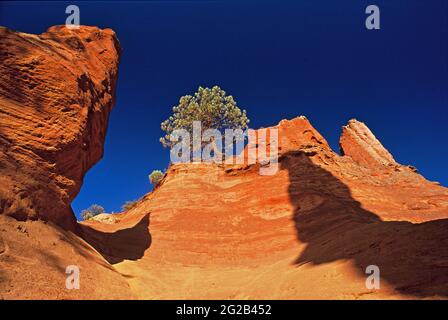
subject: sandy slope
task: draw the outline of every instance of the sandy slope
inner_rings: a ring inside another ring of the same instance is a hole
[[[79,237],[52,224],[39,221],[31,221],[21,222],[0,214],[0,299],[121,299],[134,297],[125,279],[87,243]],[[80,269],[80,290],[66,290],[66,268],[70,265],[77,265]]]

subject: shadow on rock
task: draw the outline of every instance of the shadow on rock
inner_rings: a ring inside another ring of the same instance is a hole
[[[111,264],[115,264],[123,261],[124,260],[136,260],[142,258],[145,252],[151,245],[152,239],[149,230],[150,219],[149,214],[146,214],[137,224],[129,228],[119,230],[112,232],[100,231],[89,226],[88,225],[80,224],[81,236],[91,245]]]
[[[349,187],[323,168],[313,163],[304,152],[289,152],[280,158],[281,168],[288,170],[290,183],[288,189],[290,200],[294,208],[293,220],[295,224],[298,240],[306,245],[304,251],[300,254],[295,263],[299,265],[307,263],[320,264],[343,260],[352,260],[361,276],[365,279],[367,265],[377,265],[380,270],[380,277],[400,293],[418,296],[423,298],[435,296],[448,297],[448,219],[437,220],[418,224],[397,221],[387,222],[381,220],[379,216],[362,208],[360,203],[352,198]]]

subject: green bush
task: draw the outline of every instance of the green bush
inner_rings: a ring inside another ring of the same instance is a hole
[[[153,170],[151,174],[149,175],[149,179],[152,185],[153,184],[154,186],[158,185],[162,178],[163,178],[164,174],[162,171],[158,170]]]
[[[131,209],[135,206],[138,201],[139,200],[135,200],[131,201],[126,201],[125,204],[122,205],[122,211],[127,211]]]
[[[81,216],[83,220],[88,220],[99,214],[101,214],[105,212],[105,210],[102,206],[95,204],[93,204],[88,208],[84,210],[81,212]]]

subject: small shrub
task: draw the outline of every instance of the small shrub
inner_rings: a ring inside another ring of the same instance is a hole
[[[91,219],[93,217],[99,214],[101,214],[105,212],[105,210],[102,206],[95,204],[92,205],[86,209],[81,212],[81,217],[85,220]]]
[[[82,219],[85,221],[90,219],[93,218],[94,215],[92,213],[85,210],[83,210],[81,214]]]
[[[135,206],[138,201],[139,200],[136,200],[132,201],[126,201],[125,204],[122,205],[122,211],[127,211],[131,209]]]
[[[151,174],[149,175],[149,179],[152,185],[157,186],[161,180],[163,178],[164,174],[162,171],[158,170],[153,170]]]

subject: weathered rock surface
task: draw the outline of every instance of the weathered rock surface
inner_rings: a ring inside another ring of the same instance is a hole
[[[303,116],[295,119],[281,121],[275,128],[279,129],[280,170],[274,176],[260,176],[258,165],[182,164],[171,166],[160,186],[141,200],[132,210],[118,216],[119,222],[113,225],[83,222],[84,236],[120,272],[127,275],[131,290],[140,298],[203,299],[294,299],[298,298],[351,299],[401,298],[448,298],[448,275],[446,271],[448,251],[448,190],[425,180],[422,176],[395,163],[389,166],[393,159],[364,125],[354,121],[349,122],[358,133],[366,133],[368,139],[362,141],[343,139],[344,149],[357,151],[341,157],[333,152],[324,139]],[[365,269],[370,265],[378,265],[381,272],[381,290],[367,289]],[[369,161],[357,162],[368,157]],[[128,245],[125,239],[132,239]]]
[[[325,150],[330,150],[329,144],[304,116],[302,116],[289,120],[281,120],[278,125],[273,127],[274,129],[278,129],[279,147],[279,155],[284,154],[288,152],[309,149],[307,148],[319,147]]]
[[[130,211],[114,216],[115,224],[88,221],[81,224],[82,236],[89,243],[56,228],[29,221],[16,228],[0,228],[7,235],[0,244],[0,263],[10,267],[0,276],[3,298],[38,297],[41,284],[55,283],[62,275],[61,265],[76,263],[95,272],[96,285],[91,284],[89,276],[86,290],[100,297],[154,299],[267,299],[369,299],[448,298],[447,250],[448,242],[448,190],[426,180],[416,172],[404,169],[398,164],[378,169],[377,163],[370,167],[355,161],[352,157],[336,155],[304,117],[289,121],[282,121],[277,127],[281,133],[279,171],[274,176],[260,176],[258,165],[183,164],[171,166],[159,187],[139,201]],[[14,267],[30,271],[37,258],[49,276],[41,279],[23,294],[25,278],[12,272]],[[61,251],[52,251],[52,259],[43,258],[49,251],[49,244],[39,244],[40,251],[36,250],[36,235],[46,234],[50,240],[60,233],[64,233]],[[365,288],[366,268],[370,265],[379,266],[381,274],[381,290]],[[84,298],[79,292],[49,290],[39,297]],[[22,254],[29,247],[34,247],[27,261]],[[102,262],[98,252],[108,261]],[[28,241],[30,231],[35,237]]]
[[[16,32],[0,27],[0,299],[81,299],[132,298],[133,294],[124,278],[86,242],[70,231],[78,228],[70,205],[71,201],[79,191],[85,172],[102,157],[104,140],[110,111],[114,103],[120,47],[113,31],[83,26],[78,30],[69,30],[62,26],[57,26],[40,35],[34,35]],[[66,289],[66,269],[70,265],[80,267],[80,290],[70,290]]]
[[[117,222],[117,219],[115,215],[113,214],[106,214],[102,213],[104,214],[99,214],[91,218],[92,221],[96,221],[100,223],[113,224]]]
[[[104,140],[110,111],[114,103],[120,48],[114,32],[109,29],[101,30],[95,27],[82,27],[78,30],[70,30],[63,26],[54,26],[40,36],[16,32],[0,26],[0,213],[22,220],[39,218],[51,221],[67,228],[73,228],[76,222],[69,204],[79,191],[85,172],[102,157]]]
[[[341,154],[344,155],[349,156],[356,162],[367,167],[382,166],[393,166],[397,164],[392,156],[376,138],[370,130],[365,124],[354,119],[351,119],[347,125],[343,127],[343,131],[340,140],[340,144]]]
[[[108,116],[113,103],[119,48],[113,31],[87,27],[72,31],[55,26],[42,35],[27,35],[0,28],[0,218],[0,299],[28,298],[41,299],[165,298],[178,299],[311,299],[448,298],[448,189],[426,180],[412,168],[398,164],[364,124],[352,119],[344,129],[340,141],[342,156],[333,152],[326,141],[305,117],[281,121],[276,127],[279,133],[279,171],[273,175],[260,175],[260,165],[179,164],[171,166],[160,185],[127,212],[81,223],[77,229],[82,239],[69,230],[75,230],[70,202],[79,190],[84,173],[101,157]],[[366,267],[371,265],[380,267],[381,285],[379,290],[365,288]],[[81,273],[80,290],[68,290],[65,286],[68,265],[79,266]]]

